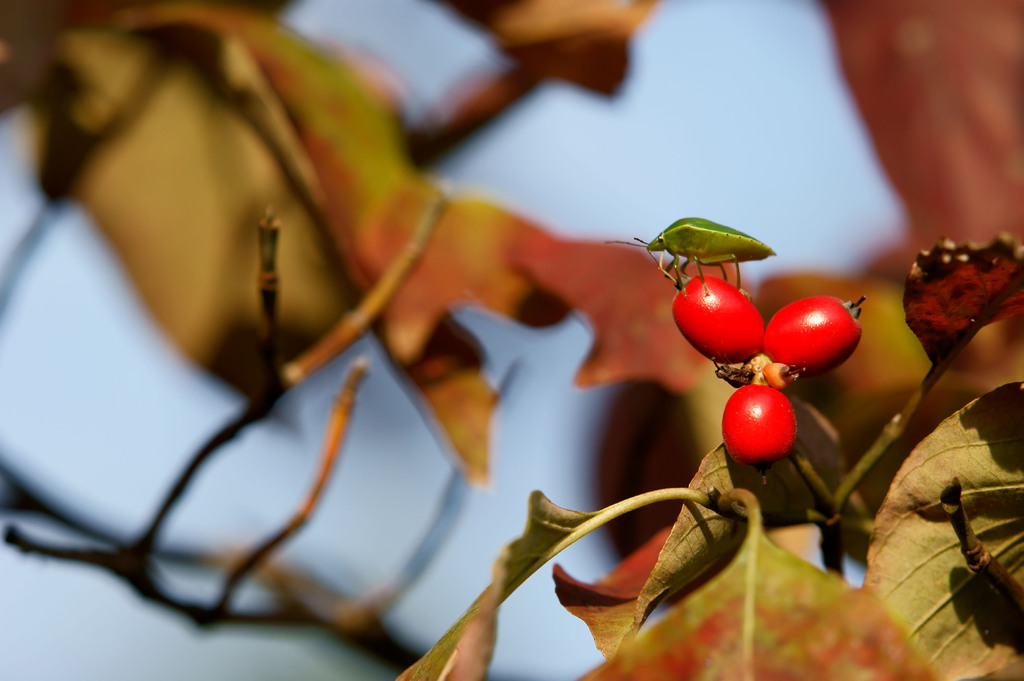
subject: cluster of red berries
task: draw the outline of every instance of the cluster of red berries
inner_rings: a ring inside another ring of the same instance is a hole
[[[781,390],[797,378],[821,375],[840,365],[852,354],[860,339],[859,306],[862,300],[846,303],[832,296],[816,296],[796,301],[780,309],[765,326],[760,313],[745,293],[725,280],[710,278],[691,278],[678,292],[673,302],[673,317],[680,331],[696,350],[716,363],[718,375],[738,388],[726,403],[722,425],[723,438],[727,452],[737,462],[757,466],[763,473],[774,462],[786,457],[795,445],[797,425],[793,407]]]

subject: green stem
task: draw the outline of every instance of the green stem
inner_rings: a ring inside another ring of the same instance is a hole
[[[926,395],[950,366],[960,349],[956,349],[939,363],[934,365],[912,394],[901,411],[888,422],[874,442],[842,480],[834,495],[834,505],[838,511],[842,512],[852,493],[902,434]]]
[[[814,499],[816,509],[829,518],[835,515],[837,511],[831,492],[824,481],[814,468],[812,463],[804,454],[802,450],[803,445],[798,442],[797,448],[790,455],[790,459],[808,487]]]
[[[563,550],[588,534],[614,519],[630,512],[651,504],[664,501],[687,501],[709,508],[711,503],[706,493],[689,488],[666,488],[645,493],[620,501],[597,512],[574,529],[540,556],[533,560],[531,564],[507,584],[501,599],[503,601],[541,567]]]
[[[924,398],[949,368],[960,353],[983,327],[988,324],[1006,300],[1024,286],[1024,270],[1013,278],[1003,290],[989,301],[984,310],[979,313],[956,341],[944,357],[933,365],[911,396],[901,412],[892,418],[886,425],[875,441],[841,482],[834,496],[836,509],[841,513],[852,493],[905,430],[911,417],[915,414]]]
[[[825,522],[817,522],[822,534],[821,546],[822,560],[827,568],[842,574],[842,561],[843,551],[838,512],[831,493],[826,484],[814,468],[812,463],[804,454],[799,447],[791,453],[790,458],[793,463],[810,490],[815,501],[815,509],[825,516]]]

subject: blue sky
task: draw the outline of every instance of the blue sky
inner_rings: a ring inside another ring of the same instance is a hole
[[[824,11],[811,0],[670,0],[663,3],[635,41],[631,77],[617,97],[608,100],[562,84],[546,85],[443,163],[441,170],[460,190],[483,192],[566,235],[646,240],[681,216],[703,216],[748,232],[771,245],[779,256],[744,268],[744,283],[793,268],[852,270],[900,230],[902,209],[882,175],[839,72]],[[164,340],[126,284],[118,265],[79,210],[62,209],[15,297],[0,334],[0,441],[20,467],[59,491],[62,497],[130,530],[144,516],[189,452],[240,405],[239,397],[189,364]],[[70,664],[76,681],[137,678],[129,661],[155,667],[150,679],[390,678],[387,673],[314,638],[258,636],[230,628],[201,635],[178,618],[138,602],[123,586],[98,573],[0,551],[1,677],[28,681],[68,678]],[[466,324],[501,347],[490,366],[496,377],[515,360],[521,368],[500,410],[495,441],[495,482],[488,490],[471,492],[451,543],[390,619],[416,645],[430,645],[485,585],[497,550],[522,530],[528,491],[542,488],[555,503],[582,510],[593,507],[586,458],[603,393],[573,388],[572,378],[590,343],[586,326],[573,319],[545,333],[509,326],[485,315],[465,314]],[[400,567],[446,479],[445,457],[378,361],[351,442],[320,513],[288,556],[338,567],[328,578],[367,588]],[[283,402],[277,414],[215,461],[170,526],[171,539],[199,538],[212,545],[261,536],[289,513],[309,482],[329,401],[345,368],[337,361]],[[443,7],[413,0],[301,1],[288,14],[294,26],[317,41],[359,47],[401,73],[415,110],[422,113],[460,78],[494,57],[478,32],[455,24]],[[584,626],[557,605],[548,571],[542,570],[503,607],[494,671],[547,679],[572,679],[600,659]],[[22,149],[20,112],[0,118],[0,246],[6,252],[40,205]],[[610,551],[593,537],[558,559],[576,577],[595,578],[611,564]],[[354,522],[369,510],[373,522]]]

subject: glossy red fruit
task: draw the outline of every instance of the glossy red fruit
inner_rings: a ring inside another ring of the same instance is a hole
[[[760,352],[764,334],[764,323],[760,313],[747,296],[733,285],[721,279],[707,277],[703,282],[698,278],[693,278],[677,293],[672,306],[673,317],[682,334],[698,352],[717,362],[725,364],[743,362]]]
[[[796,301],[782,308],[771,319],[766,328],[764,340],[764,351],[773,361],[789,365],[804,377],[819,375],[837,367],[850,356],[858,345],[861,335],[861,327],[858,320],[860,300],[856,303],[844,302],[833,296],[816,296]]]
[[[777,389],[767,386],[752,384],[738,388],[728,400],[723,413],[722,430],[726,451],[737,463],[754,465],[764,471],[773,463],[787,456],[795,445],[797,429],[795,413],[788,398]]]

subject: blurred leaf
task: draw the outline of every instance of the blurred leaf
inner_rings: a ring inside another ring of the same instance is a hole
[[[917,336],[931,360],[936,363],[946,356],[957,341],[975,327],[1024,312],[1024,247],[1013,237],[1004,233],[985,245],[959,244],[944,240],[919,255],[907,279],[904,302],[908,324]]]
[[[140,30],[176,27],[189,32],[198,41],[233,36],[242,41],[285,108],[317,175],[321,189],[317,196],[327,217],[327,227],[355,278],[366,287],[373,281],[359,270],[352,240],[352,231],[388,205],[397,191],[416,179],[404,151],[398,124],[391,111],[369,93],[357,74],[338,61],[325,56],[265,14],[234,9],[191,5],[169,5],[134,11],[123,15],[126,24]],[[156,31],[157,38],[167,34]]]
[[[612,94],[624,78],[628,59],[628,41],[656,4],[655,0],[636,0],[624,3],[613,0],[446,0],[465,16],[481,24],[491,32],[500,47],[511,57],[538,76],[559,78],[605,94]]]
[[[576,242],[537,238],[520,241],[521,247],[512,256],[513,265],[525,271],[541,286],[585,314],[594,330],[594,346],[575,380],[582,386],[630,380],[657,380],[671,391],[681,391],[694,384],[696,368],[708,364],[681,336],[672,318],[671,305],[676,292],[643,250],[590,242]]]
[[[0,3],[0,112],[21,103],[34,92],[42,80],[52,58],[58,33],[67,23],[63,12],[67,0],[39,0],[32,3],[22,3],[6,2]]]
[[[339,317],[355,293],[347,284],[336,261],[281,179],[275,161],[251,131],[187,64],[164,57],[143,39],[110,31],[81,30],[64,35],[60,58],[68,77],[54,86],[70,85],[60,107],[51,98],[40,103],[39,121],[45,137],[43,176],[54,178],[50,192],[72,191],[89,209],[118,254],[150,311],[189,357],[213,369],[248,393],[258,391],[260,362],[255,340],[259,323],[259,310],[255,287],[257,256],[256,223],[270,204],[284,224],[278,263],[287,280],[280,293],[280,350],[288,358],[320,336]],[[71,164],[51,173],[47,164],[70,160]],[[69,158],[69,149],[83,150]]]
[[[371,95],[352,71],[320,54],[265,13],[226,7],[173,4],[137,8],[116,14],[117,25],[133,32],[81,31],[69,37],[61,64],[65,77],[51,79],[54,96],[39,100],[39,122],[45,138],[41,173],[52,196],[70,192],[88,206],[121,257],[152,313],[189,356],[252,395],[258,388],[259,362],[255,340],[259,319],[252,280],[256,261],[253,225],[269,203],[281,219],[281,357],[287,362],[319,336],[382,274],[408,240],[432,191],[428,180],[411,167],[395,115]],[[688,365],[674,357],[664,368],[636,342],[646,332],[681,343],[668,321],[668,307],[644,308],[626,293],[647,292],[661,276],[642,255],[598,244],[561,242],[519,216],[479,199],[452,199],[418,265],[388,307],[378,328],[387,350],[414,379],[473,479],[485,479],[490,416],[496,398],[479,371],[479,351],[472,343],[455,349],[445,331],[454,308],[475,304],[526,323],[551,324],[576,306],[592,316],[596,346],[579,379],[589,383],[653,375],[678,388],[688,381]]]
[[[582,513],[555,506],[538,490],[530,495],[528,520],[522,535],[503,549],[502,556],[504,572],[496,568],[496,574],[503,578],[492,584],[434,646],[416,663],[399,676],[400,681],[420,681],[442,679],[451,657],[468,629],[483,610],[484,618],[492,617],[487,610],[494,609],[552,556],[553,549],[561,545],[567,545],[586,533],[579,530],[585,522],[597,516],[600,512]]]
[[[123,10],[180,3],[180,0],[73,0],[68,3],[67,12],[71,21],[76,24],[91,24],[109,21],[114,14]],[[273,12],[289,4],[291,0],[202,0],[202,4],[216,6],[235,6],[268,12]]]
[[[914,235],[910,242],[909,253],[941,238],[981,241],[1000,231],[1018,231],[1024,211],[1024,60],[1024,6],[1015,0],[949,0],[939,3],[916,0],[843,0],[822,3],[832,18],[844,72],[874,139],[879,158],[906,205]]]
[[[759,532],[752,532],[728,567],[695,592],[675,605],[660,621],[620,648],[616,656],[583,678],[591,681],[621,679],[869,679],[880,680],[930,679],[934,678],[907,645],[903,632],[892,622],[882,604],[867,592],[850,589],[841,579],[821,571],[773,544]]]
[[[453,451],[457,452],[465,475],[471,481],[478,484],[486,483],[489,478],[490,421],[498,397],[481,372],[480,351],[471,337],[450,319],[440,326],[420,358],[405,368],[429,404],[431,413],[439,422],[441,432],[447,434]]]
[[[921,441],[899,471],[879,513],[869,552],[865,585],[877,593],[909,626],[911,639],[946,679],[979,676],[1005,666],[1024,650],[1024,635],[1013,612],[983,578],[968,570],[958,540],[940,504],[940,492],[956,475],[963,485],[962,501],[979,539],[1018,579],[1024,579],[1024,519],[1019,512],[1024,505],[1024,384],[1010,383],[984,396],[944,421],[931,435]]]

